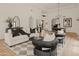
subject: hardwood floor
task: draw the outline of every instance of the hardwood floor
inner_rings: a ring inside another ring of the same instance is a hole
[[[79,35],[78,37],[77,33],[72,32],[68,32],[67,31],[66,36],[71,38],[79,40],[77,39],[79,39]]]
[[[0,56],[15,56],[16,54],[8,48],[6,46],[4,42],[5,41],[0,39]]]

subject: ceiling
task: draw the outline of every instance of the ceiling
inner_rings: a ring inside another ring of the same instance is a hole
[[[15,5],[17,7],[26,7],[24,8],[30,7],[28,8],[32,7],[40,9],[47,9],[45,10],[50,9],[54,9],[58,8],[58,3],[2,3],[1,2],[0,7],[6,7],[4,8],[10,7],[14,7],[15,9]],[[71,6],[75,7],[79,6],[79,4],[77,3],[59,3],[59,7],[64,8],[62,7],[67,7]]]
[[[31,6],[37,6],[37,8],[41,8],[48,9],[54,9],[58,8],[58,4],[59,6],[59,7],[63,8],[67,7],[71,7],[69,6],[74,7],[75,7],[79,6],[79,4],[77,3],[58,3],[60,4],[56,3],[46,3],[42,4],[34,4]]]

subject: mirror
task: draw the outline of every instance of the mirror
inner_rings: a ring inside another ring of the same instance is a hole
[[[13,27],[20,27],[20,20],[19,16],[15,16],[13,19]]]

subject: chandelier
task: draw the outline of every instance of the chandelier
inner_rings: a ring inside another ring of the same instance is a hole
[[[56,16],[55,15],[56,23],[57,24],[61,25],[60,24],[60,16],[61,18],[60,11],[60,3],[57,3],[57,12],[58,12]]]

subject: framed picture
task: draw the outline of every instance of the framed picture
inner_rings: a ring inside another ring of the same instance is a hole
[[[63,21],[63,27],[72,27],[72,18],[64,18]]]

